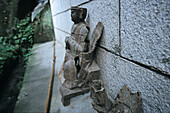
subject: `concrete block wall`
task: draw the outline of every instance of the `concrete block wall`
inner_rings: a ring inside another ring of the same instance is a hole
[[[101,77],[105,84],[106,90],[109,96],[114,99],[119,91],[123,86],[125,84],[134,92],[140,91],[142,93],[143,111],[145,113],[169,113],[170,101],[170,59],[170,45],[169,20],[170,4],[169,0],[143,0],[139,1],[135,0],[50,0],[53,17],[53,21],[55,28],[56,39],[62,44],[64,50],[64,42],[65,36],[69,35],[72,23],[70,17],[70,6],[79,6],[87,8],[88,12],[86,20],[89,25],[90,29],[90,33],[88,38],[91,38],[92,33],[97,23],[100,21],[104,24],[104,30],[103,35],[97,48],[96,55],[95,59],[101,69]]]

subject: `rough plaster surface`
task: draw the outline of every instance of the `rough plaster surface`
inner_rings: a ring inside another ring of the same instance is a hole
[[[106,89],[106,90],[110,96],[114,99],[119,91],[123,86],[125,84],[131,89],[133,93],[140,91],[142,96],[143,109],[144,113],[169,113],[170,111],[169,109],[170,105],[169,101],[170,99],[170,88],[169,90],[170,84],[170,79],[167,77],[165,77],[149,70],[132,63],[112,54],[102,49],[97,49],[96,57],[97,63],[101,69],[101,76],[104,81]]]
[[[118,27],[119,20],[118,15],[118,0],[110,0],[106,1],[94,0],[96,1],[92,1],[82,6],[80,6],[88,9],[88,14],[86,20],[90,27],[90,28],[89,38],[91,38],[92,33],[95,28],[95,27],[100,20],[104,25],[109,27],[105,27],[103,35],[103,37],[101,40],[101,45],[107,48],[117,52],[119,46]],[[66,31],[70,33],[71,27],[73,23],[71,20],[70,15],[71,14],[70,10],[63,13],[53,17],[54,26],[61,29],[61,30]],[[55,11],[52,7],[52,11],[53,15],[68,9],[70,3],[70,6],[74,6],[87,1],[89,0],[81,0],[77,2],[72,0],[72,1],[63,2],[59,1],[58,3],[55,1],[53,2],[52,6],[55,6]],[[56,34],[55,32],[57,38],[63,43],[65,38],[64,36],[68,36],[68,34],[64,33],[65,35],[62,34],[61,31],[55,29]],[[54,4],[60,4],[59,8],[58,6]],[[102,15],[107,15],[107,19],[105,16]],[[66,4],[68,5],[65,5]],[[62,6],[64,7],[61,7]]]
[[[103,35],[100,41],[100,45],[111,51],[115,52],[119,52],[120,48],[118,47],[121,40],[121,55],[126,58],[154,67],[167,73],[170,73],[169,64],[170,49],[169,42],[170,44],[169,35],[169,5],[168,0],[163,0],[159,1],[153,0],[150,1],[146,0],[141,1],[133,0],[130,1],[126,0],[122,0],[120,6],[121,14],[120,19],[119,16],[119,0],[111,0],[103,1],[99,0],[95,0],[81,6],[87,8],[88,14],[86,20],[90,27],[89,39],[96,25],[100,20],[104,25],[104,30]],[[143,109],[144,113],[157,113],[161,112],[165,113],[169,113],[170,99],[170,79],[164,76],[154,72],[114,55],[109,52],[102,49],[97,50],[96,58],[97,62],[101,68],[101,75],[103,80],[105,84],[106,90],[110,96],[114,99],[119,91],[123,86],[125,84],[131,89],[133,93],[140,91],[142,94]],[[53,19],[55,25],[65,31],[70,32],[71,26],[70,15],[60,14],[61,16],[56,17],[56,19]],[[70,4],[70,6],[77,5],[88,0],[70,0],[65,2],[65,4]],[[58,39],[60,39],[62,44],[64,45],[64,39],[67,34],[61,31],[56,31],[57,37],[62,37]],[[119,37],[119,19],[121,20],[121,37]],[[63,24],[69,24],[68,28],[65,28]],[[56,25],[57,21],[62,24]],[[59,11],[63,11],[63,9],[59,9]],[[67,11],[66,14],[71,12]],[[61,6],[66,7],[61,4]]]
[[[140,1],[134,0],[128,1],[130,0],[122,0],[121,3],[121,30],[122,50],[121,55],[125,57],[142,63],[147,65],[152,66],[169,74],[170,74],[170,27],[169,29],[170,21],[170,13],[169,15],[170,9],[170,1],[168,0],[152,0],[150,1],[146,0]]]
[[[87,17],[87,21],[89,25],[90,29],[89,39],[90,38],[91,38],[92,33],[95,28],[95,27],[99,21],[103,23],[104,24],[104,28],[103,37],[101,38],[100,45],[105,47],[106,48],[115,51],[116,53],[119,45],[118,27],[119,25],[118,10],[119,12],[118,4],[118,0],[106,0],[108,1],[95,0],[80,7],[84,7],[87,8],[88,13]]]

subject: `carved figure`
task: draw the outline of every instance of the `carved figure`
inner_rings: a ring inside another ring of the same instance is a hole
[[[134,93],[132,93],[130,89],[125,85],[123,87],[118,94],[113,105],[112,113],[139,113],[143,112],[141,111],[142,103],[141,94],[140,92]]]
[[[109,111],[110,109],[111,111],[112,104],[110,100],[108,98],[107,94],[106,94],[103,82],[100,80],[93,80],[93,85],[91,87],[91,93],[90,95],[93,100],[92,104],[94,109],[99,113],[108,113]]]
[[[66,45],[66,50],[65,59],[63,63],[63,66],[60,71],[59,76],[63,76],[64,78],[64,82],[63,80],[62,85],[60,88],[60,92],[62,96],[62,101],[64,105],[69,105],[70,101],[71,98],[81,94],[83,94],[89,91],[89,87],[88,83],[92,81],[93,79],[97,79],[98,78],[100,74],[100,70],[99,68],[93,59],[93,55],[97,41],[98,41],[102,34],[103,26],[103,25],[100,21],[97,25],[96,28],[93,33],[91,40],[87,40],[87,37],[89,32],[89,28],[84,21],[84,20],[86,16],[87,10],[86,8],[72,7],[71,8],[71,16],[72,20],[74,23],[71,30],[71,36],[67,37],[66,37],[65,41]]]
[[[66,37],[65,41],[66,45],[66,54],[64,64],[64,73],[65,83],[66,85],[65,86],[71,89],[75,88],[77,83],[77,81],[79,77],[79,73],[81,65],[80,62],[80,54],[83,52],[87,51],[87,37],[89,32],[89,28],[84,21],[85,17],[86,17],[87,9],[83,8],[76,7],[72,7],[71,10],[71,16],[72,20],[74,23],[71,30],[71,36],[67,37]]]

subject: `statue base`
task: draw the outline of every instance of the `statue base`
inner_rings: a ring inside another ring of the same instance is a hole
[[[90,88],[89,87],[85,88],[81,88],[69,89],[63,86],[61,86],[60,89],[60,91],[62,98],[61,100],[64,106],[68,106],[70,103],[70,99],[76,96],[78,96],[89,92]]]

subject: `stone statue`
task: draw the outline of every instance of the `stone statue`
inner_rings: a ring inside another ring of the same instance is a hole
[[[91,94],[90,95],[93,100],[92,105],[95,110],[99,113],[107,113],[111,110],[112,106],[112,104],[110,100],[109,100],[107,95],[105,91],[104,84],[102,81],[103,80],[93,80],[93,85],[91,87],[91,92],[90,90]]]
[[[59,76],[63,76],[64,80],[63,82],[62,80],[62,85],[60,88],[60,92],[62,96],[62,101],[64,105],[68,105],[70,104],[70,100],[71,98],[81,94],[87,93],[90,89],[89,84],[93,79],[98,79],[100,74],[100,70],[98,66],[93,59],[93,56],[97,41],[99,40],[102,34],[103,28],[104,28],[102,23],[100,21],[97,25],[96,28],[93,33],[92,36],[91,40],[87,40],[87,37],[90,29],[84,21],[86,17],[87,9],[85,8],[75,7],[71,7],[71,16],[72,20],[74,23],[71,30],[71,36],[67,37],[66,37],[65,41],[66,45],[66,49],[65,60],[64,60],[62,68],[60,69]]]
[[[117,112],[122,113],[142,113],[142,103],[141,92],[132,93],[130,89],[125,85],[123,87],[117,95],[117,96],[114,103],[113,104],[112,113],[119,113]]]
[[[65,85],[67,81],[67,84],[68,88],[72,89],[77,86],[75,86],[77,82],[79,77],[79,73],[81,65],[81,61],[80,56],[81,53],[87,51],[87,37],[89,32],[89,28],[84,21],[85,17],[86,17],[87,9],[83,8],[76,7],[72,7],[71,10],[71,16],[72,20],[74,23],[71,30],[71,36],[67,37],[66,37],[65,41],[66,45],[66,54],[64,64],[64,73],[65,83]],[[70,84],[71,83],[73,84]]]

